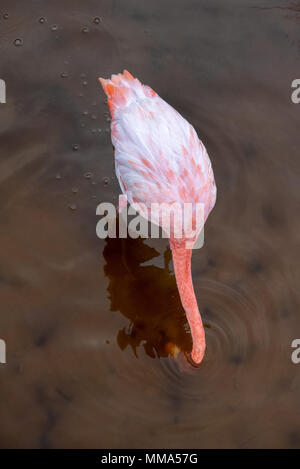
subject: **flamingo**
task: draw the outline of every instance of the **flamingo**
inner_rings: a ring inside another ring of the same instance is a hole
[[[177,203],[181,205],[188,202],[195,207],[197,203],[202,203],[205,222],[216,201],[216,187],[211,163],[204,144],[200,141],[194,128],[172,107],[167,103],[153,90],[132,76],[129,71],[125,70],[117,75],[112,75],[110,79],[98,78],[106,95],[111,117],[111,135],[115,158],[115,170],[122,191],[130,204],[143,203],[147,208],[153,203]],[[171,248],[176,281],[181,301],[189,324],[193,342],[191,357],[194,363],[199,364],[203,358],[206,346],[204,329],[193,287],[191,268],[192,247],[197,237],[188,240],[184,230],[181,238],[174,237],[174,231],[170,231],[169,243]],[[195,209],[190,213],[192,225],[195,226]]]

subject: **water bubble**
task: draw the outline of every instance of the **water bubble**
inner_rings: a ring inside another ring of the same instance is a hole
[[[62,77],[60,78],[64,78],[68,77],[68,74],[66,72],[62,72],[60,76]]]
[[[73,187],[72,189],[72,193],[76,194],[77,192],[78,194],[79,189],[77,187]]]
[[[4,13],[6,14],[3,14],[3,19],[5,19],[5,20],[9,18],[9,17],[8,13]]]
[[[90,179],[91,179],[93,175],[91,171],[89,171],[85,173],[84,176],[85,178]]]
[[[56,174],[56,179],[61,179],[61,175],[60,174]]]
[[[87,86],[88,83],[85,79],[82,83],[83,86]]]
[[[54,31],[56,31],[58,28],[59,27],[55,24],[51,26],[51,30]]]
[[[104,184],[104,185],[108,185],[110,181],[109,177],[104,177],[102,180]]]
[[[82,123],[80,125],[82,128],[86,126],[84,125],[86,124]]]
[[[84,111],[83,110],[82,115],[87,116],[88,115],[88,111]]]
[[[97,116],[93,114],[91,117],[91,119],[96,120],[97,118]]]
[[[14,45],[17,46],[22,46],[23,44],[23,39],[17,38],[16,40],[15,38]]]
[[[97,184],[96,181],[92,181],[92,185],[96,185]]]
[[[73,211],[77,209],[77,205],[75,204],[70,204],[69,207],[69,209]]]
[[[80,147],[79,144],[73,144],[72,147],[73,151],[78,151]]]
[[[103,129],[99,128],[97,129],[98,133],[101,133],[103,131],[101,130]]]
[[[47,22],[47,18],[43,17],[42,17],[40,18],[39,19],[39,23],[43,24]]]
[[[89,28],[86,26],[84,26],[81,30],[82,33],[88,33],[89,32]]]
[[[100,17],[95,17],[93,21],[95,24],[99,24],[102,20]]]

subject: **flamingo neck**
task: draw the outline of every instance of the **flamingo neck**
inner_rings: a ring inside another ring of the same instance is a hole
[[[176,241],[170,240],[170,244],[172,252],[175,276],[182,304],[185,311],[190,328],[193,340],[192,358],[195,363],[200,363],[203,358],[205,350],[205,334],[195,295],[193,285],[191,271],[191,263],[192,249],[186,249],[184,244]]]

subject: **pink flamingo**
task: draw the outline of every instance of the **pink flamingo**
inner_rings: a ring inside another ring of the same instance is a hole
[[[215,204],[216,196],[216,188],[210,160],[206,150],[193,127],[173,108],[160,98],[157,93],[124,70],[123,74],[114,75],[108,80],[98,78],[108,98],[108,104],[112,118],[111,125],[111,133],[115,156],[115,167],[120,186],[130,204],[142,203],[149,207],[153,203],[192,203],[193,207],[200,202],[204,208],[204,222]],[[181,239],[176,238],[172,232],[169,240],[172,252],[176,280],[182,304],[188,320],[193,340],[192,359],[197,364],[202,361],[205,350],[205,333],[194,292],[191,271],[191,245],[187,248],[187,238],[184,231]],[[191,213],[193,227],[195,225],[195,209]]]

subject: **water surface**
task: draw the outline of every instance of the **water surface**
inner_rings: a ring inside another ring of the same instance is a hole
[[[7,343],[7,365],[0,365],[0,447],[85,448],[220,448],[300,447],[300,369],[291,362],[291,340],[300,337],[299,292],[299,107],[291,102],[291,81],[299,77],[299,7],[296,3],[264,1],[213,0],[93,1],[2,1],[0,15],[1,77],[7,84],[7,104],[0,104],[1,134],[0,187],[0,335]],[[101,240],[96,238],[96,205],[102,201],[115,202],[120,191],[114,173],[107,107],[96,77],[118,72],[125,68],[151,86],[195,126],[211,157],[218,189],[217,203],[205,226],[205,247],[194,252],[192,263],[195,291],[206,329],[207,353],[199,369],[182,370],[182,362],[169,356],[169,342],[188,353],[192,344],[177,291],[167,243],[138,240]]]

